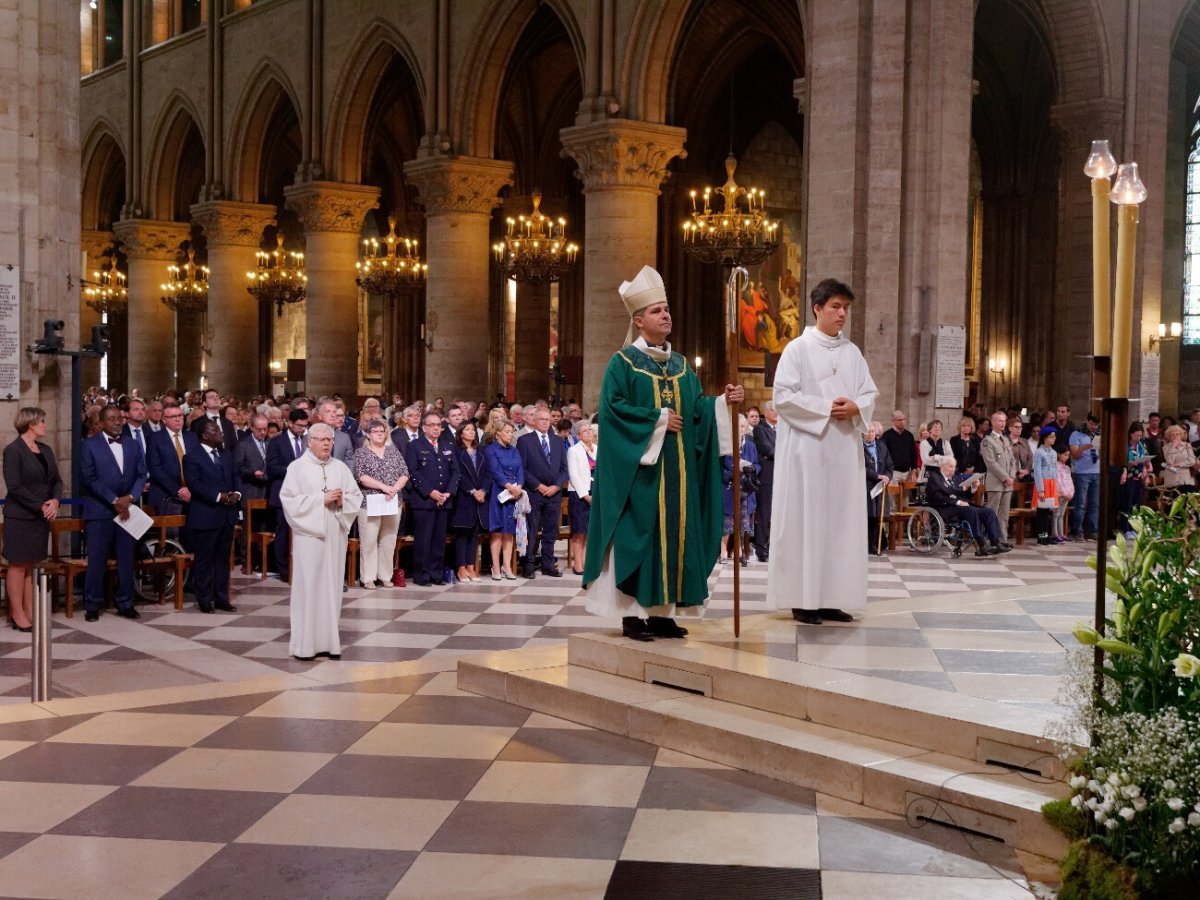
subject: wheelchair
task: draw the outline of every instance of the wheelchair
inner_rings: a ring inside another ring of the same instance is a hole
[[[952,558],[961,558],[963,550],[975,544],[975,538],[969,524],[964,520],[948,523],[935,508],[920,505],[914,507],[906,525],[906,540],[911,550],[923,555],[929,555],[938,551],[944,545],[950,548]]]
[[[160,544],[156,530],[152,529],[135,544],[134,594],[142,600],[149,602],[157,601],[160,595],[159,589],[161,583],[164,596],[172,596],[174,592],[176,576],[174,568],[168,567],[143,568],[135,564],[139,561],[184,554],[186,551],[178,541],[169,537]],[[184,578],[187,584],[189,572],[185,571]]]

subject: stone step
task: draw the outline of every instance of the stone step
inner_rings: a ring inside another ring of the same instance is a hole
[[[701,641],[660,641],[639,644],[605,632],[573,635],[568,640],[568,664],[640,681],[669,685],[731,703],[967,759],[1020,769],[1049,778],[1064,779],[1065,769],[1053,741],[1044,736],[1056,718],[1036,710],[952,692],[719,646]]]
[[[1065,784],[902,742],[858,734],[847,730],[567,663],[565,647],[500,652],[459,661],[459,688],[544,713],[815,790],[916,821],[926,819],[970,830],[1032,853],[1056,859],[1065,852],[1066,842],[1041,816],[1041,804],[1068,793]]]

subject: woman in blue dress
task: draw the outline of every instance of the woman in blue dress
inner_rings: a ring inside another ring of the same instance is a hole
[[[753,533],[753,517],[757,508],[755,492],[745,490],[746,480],[742,480],[743,489],[740,494],[741,532],[744,546],[740,548],[733,547],[732,535],[734,530],[732,481],[733,477],[733,455],[722,456],[723,509],[724,513],[723,533],[726,537],[722,541],[723,548],[722,561],[731,558],[736,561],[740,554],[740,565],[747,566],[749,561],[749,540]],[[762,472],[755,443],[748,435],[748,421],[746,415],[739,415],[740,441],[740,457],[743,471],[752,470],[756,476]]]
[[[506,419],[491,423],[493,440],[485,448],[484,453],[491,475],[491,490],[488,503],[488,518],[492,564],[492,580],[516,580],[512,570],[512,555],[516,529],[515,501],[521,496],[524,479],[524,469],[514,440],[515,426],[511,421]]]

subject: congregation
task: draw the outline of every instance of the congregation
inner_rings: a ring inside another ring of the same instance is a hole
[[[85,579],[86,620],[95,621],[104,605],[104,561],[117,560],[116,613],[137,619],[133,598],[134,539],[111,520],[134,504],[156,514],[187,517],[176,538],[196,558],[191,588],[200,612],[229,611],[228,580],[234,526],[252,499],[268,502],[255,527],[275,535],[260,566],[287,583],[299,554],[283,490],[292,463],[305,457],[321,424],[332,439],[326,458],[344,463],[360,496],[343,529],[358,538],[358,585],[369,591],[411,578],[416,585],[562,576],[554,546],[565,523],[569,533],[567,563],[576,576],[583,573],[599,429],[577,403],[513,403],[434,399],[429,402],[367,396],[351,410],[343,398],[284,394],[243,400],[213,389],[120,397],[95,387],[82,398],[84,488],[81,492],[88,548],[101,548]],[[862,434],[866,468],[868,553],[888,552],[882,520],[889,513],[887,485],[912,488],[948,522],[966,522],[981,558],[1010,551],[1015,495],[1028,499],[1039,544],[1093,540],[1098,526],[1099,422],[1091,414],[1077,427],[1066,404],[1028,416],[1021,408],[965,410],[951,438],[937,419],[909,431],[906,413],[895,410],[889,427],[872,420]],[[733,546],[733,457],[722,457],[723,537],[720,561],[743,565],[769,560],[777,412],[769,401],[740,415],[741,546]],[[1194,491],[1199,470],[1200,408],[1180,422],[1155,412],[1128,428],[1128,466],[1120,472],[1120,521],[1153,490]],[[5,483],[23,488],[9,493],[8,516],[46,525],[56,516],[63,489],[41,411],[30,407],[19,415],[17,440],[5,451]],[[35,527],[5,541],[13,628],[31,627],[31,567],[45,555],[45,536]],[[395,568],[397,543],[407,535],[413,547]],[[310,645],[296,656],[314,656]]]

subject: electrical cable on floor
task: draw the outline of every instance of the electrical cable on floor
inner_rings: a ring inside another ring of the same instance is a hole
[[[918,803],[932,801],[934,812],[941,811],[955,831],[960,835],[973,855],[982,863],[994,871],[997,875],[1036,897],[1037,893],[1028,883],[1029,879],[1025,878],[1023,882],[1011,877],[997,866],[986,860],[972,842],[972,831],[956,822],[951,812],[942,802],[942,795],[947,786],[955,779],[968,776],[979,776],[1016,775],[1034,784],[1045,785],[1059,783],[1056,779],[1041,777],[1036,778],[1024,771],[998,766],[999,771],[961,772],[947,777],[939,786],[937,795],[932,798],[925,796],[914,798],[907,806],[905,812],[905,820],[914,830],[922,828],[931,823],[941,824],[927,816],[913,815],[913,809]],[[1048,759],[1058,759],[1057,756],[1046,754],[1029,761],[1029,766]]]

